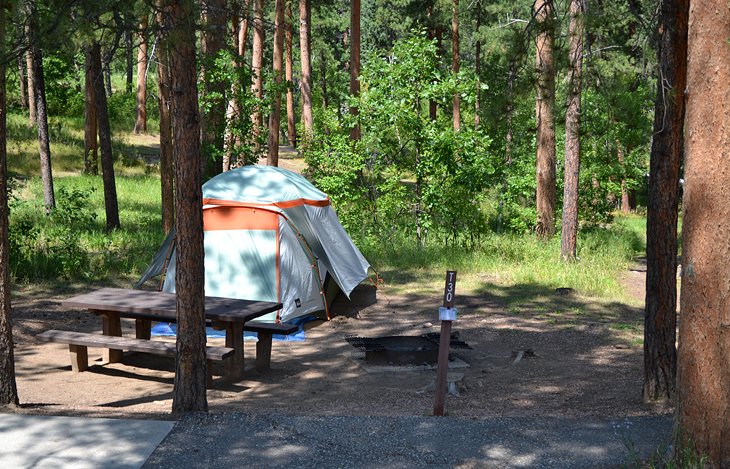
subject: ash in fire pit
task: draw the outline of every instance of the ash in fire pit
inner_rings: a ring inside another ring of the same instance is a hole
[[[359,350],[365,352],[365,362],[377,365],[421,365],[425,364],[432,365],[436,364],[438,360],[439,340],[439,333],[430,333],[420,336],[387,336],[374,338],[350,336],[345,338],[349,343]],[[458,340],[458,333],[452,333],[450,346],[454,348],[471,349],[469,345],[462,341]]]

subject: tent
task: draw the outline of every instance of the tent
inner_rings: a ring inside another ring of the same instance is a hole
[[[329,315],[328,307],[339,290],[348,296],[359,283],[366,279],[369,264],[344,230],[331,206],[329,198],[299,174],[278,167],[251,165],[224,172],[207,181],[202,187],[205,260],[205,295],[266,301],[283,302],[283,310],[262,317],[263,322],[286,321],[324,311]],[[174,230],[167,237],[147,270],[137,283],[137,288],[150,278],[164,275],[161,291],[175,292],[175,238]]]

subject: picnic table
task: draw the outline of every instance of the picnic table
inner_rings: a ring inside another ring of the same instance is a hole
[[[151,340],[151,321],[176,322],[176,294],[155,291],[123,289],[117,288],[103,288],[98,290],[72,297],[61,302],[63,307],[84,309],[102,318],[102,331],[105,336],[122,337],[121,318],[133,318],[136,322],[136,342]],[[225,360],[225,375],[234,378],[242,377],[244,366],[243,330],[245,324],[251,320],[282,308],[282,303],[205,296],[205,318],[212,326],[226,330],[225,346],[234,350],[230,359]],[[122,350],[113,346],[121,346],[112,340],[108,345],[105,358],[110,362],[120,362],[122,357]]]

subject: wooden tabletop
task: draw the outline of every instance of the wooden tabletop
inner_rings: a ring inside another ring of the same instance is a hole
[[[103,288],[92,292],[72,297],[62,301],[62,306],[69,308],[81,308],[96,311],[109,311],[118,312],[121,316],[133,318],[158,319],[174,322],[176,318],[176,294],[153,291],[112,288]],[[282,308],[282,303],[205,296],[205,311],[206,319],[214,321],[231,322],[245,322]]]

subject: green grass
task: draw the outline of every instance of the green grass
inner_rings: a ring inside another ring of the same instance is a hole
[[[455,246],[427,246],[420,248],[413,243],[400,242],[374,243],[364,247],[365,255],[380,272],[382,277],[398,291],[423,293],[436,291],[443,286],[445,270],[458,271],[458,290],[466,294],[477,294],[508,287],[519,291],[510,293],[510,303],[520,303],[521,296],[552,295],[556,288],[572,288],[577,294],[615,300],[626,300],[624,290],[619,280],[621,274],[644,249],[643,217],[618,217],[612,227],[589,230],[579,234],[578,261],[565,263],[560,260],[560,240],[556,238],[548,242],[539,241],[533,236],[522,236],[493,234],[483,238],[478,246],[472,249]]]

